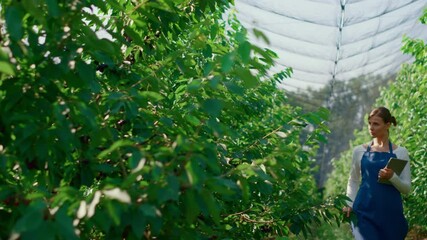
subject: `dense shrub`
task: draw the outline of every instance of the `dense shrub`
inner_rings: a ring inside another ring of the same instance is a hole
[[[166,238],[170,239],[261,238],[306,233],[308,224],[337,218],[329,212],[331,207],[339,207],[340,200],[324,203],[317,195],[310,167],[312,155],[327,128],[324,123],[328,116],[326,108],[306,114],[288,104],[284,93],[276,89],[276,83],[292,72],[288,69],[270,78],[266,72],[274,62],[275,53],[248,43],[245,31],[229,12],[229,21],[220,20],[230,4],[226,0],[207,1],[203,0],[123,1],[106,0],[66,1],[9,1],[2,1],[1,17],[6,25],[1,40],[0,75],[0,238],[23,239],[93,239],[98,238],[117,239]],[[312,126],[309,137],[301,144],[300,134],[307,125]]]

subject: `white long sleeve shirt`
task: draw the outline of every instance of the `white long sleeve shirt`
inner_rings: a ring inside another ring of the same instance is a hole
[[[348,206],[352,206],[355,199],[360,186],[361,172],[361,160],[363,155],[366,151],[366,147],[364,145],[360,145],[355,147],[353,151],[352,164],[350,172],[348,181],[346,194],[353,202],[348,202]],[[399,177],[395,172],[389,180],[398,191],[403,194],[408,194],[411,189],[411,180],[409,158],[408,152],[406,148],[399,146],[392,152],[400,159],[408,160],[408,163],[405,167]]]

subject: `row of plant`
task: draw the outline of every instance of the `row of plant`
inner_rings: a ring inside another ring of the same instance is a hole
[[[277,89],[276,84],[291,73],[290,68],[269,78],[268,70],[274,63],[275,53],[248,43],[245,31],[233,16],[230,2],[223,0],[167,0],[134,2],[122,0],[44,1],[19,1],[7,0],[2,2],[1,16],[4,33],[1,37],[0,75],[0,238],[21,239],[139,239],[143,238],[194,239],[257,239],[307,233],[309,224],[340,219],[331,212],[341,207],[343,198],[325,201],[318,196],[310,165],[313,154],[327,129],[328,110],[322,108],[315,112],[305,113],[289,104],[283,92]],[[307,130],[307,125],[312,126],[307,137],[301,138],[302,132]],[[222,20],[225,14],[229,16],[227,21]],[[257,37],[266,38],[256,31]]]

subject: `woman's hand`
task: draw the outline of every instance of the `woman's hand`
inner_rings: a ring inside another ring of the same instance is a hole
[[[378,178],[381,179],[389,180],[392,176],[393,176],[394,172],[391,168],[384,167],[386,168],[380,169],[380,170],[378,174]]]
[[[350,213],[352,212],[352,208],[350,207],[343,207],[343,211],[346,216],[346,217],[350,217]]]

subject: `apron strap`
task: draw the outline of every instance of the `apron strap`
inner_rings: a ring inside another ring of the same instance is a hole
[[[367,150],[365,151],[370,152],[371,151],[371,147],[374,143],[372,140],[371,145],[370,143],[367,147]]]
[[[369,152],[371,151],[371,147],[374,143],[373,140],[369,146],[368,144],[366,151]],[[392,144],[390,140],[389,142],[389,146],[390,154],[393,154]]]

